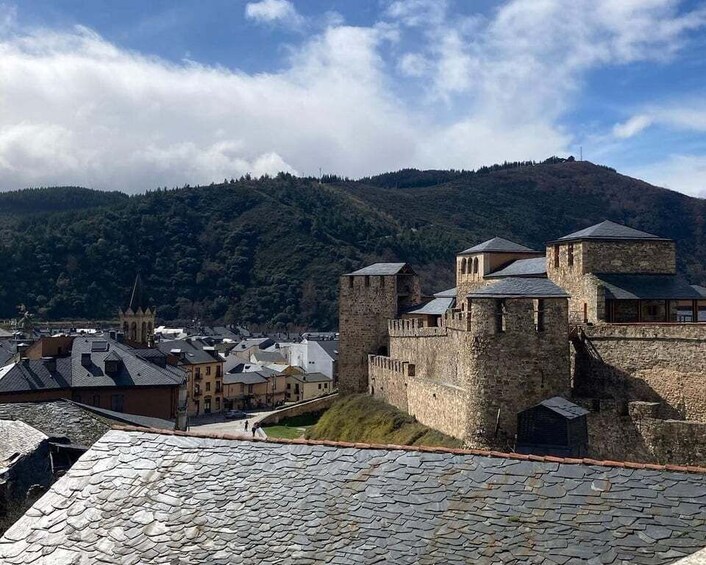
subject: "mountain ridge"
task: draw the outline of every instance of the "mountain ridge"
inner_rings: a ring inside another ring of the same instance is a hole
[[[706,201],[659,188],[588,162],[564,161],[502,168],[481,173],[466,171],[421,171],[418,180],[410,169],[397,172],[408,186],[400,188],[396,173],[387,173],[381,181],[361,180],[297,178],[285,173],[256,180],[246,178],[217,185],[153,191],[138,196],[112,195],[107,203],[98,198],[92,208],[7,212],[0,233],[0,259],[6,270],[0,282],[0,317],[11,317],[20,303],[47,319],[71,317],[112,318],[139,270],[161,318],[236,322],[267,326],[328,329],[336,327],[338,275],[374,261],[410,261],[419,272],[428,293],[453,286],[453,258],[456,252],[497,235],[540,250],[550,240],[607,219],[677,240],[679,268],[694,284],[706,284]]]

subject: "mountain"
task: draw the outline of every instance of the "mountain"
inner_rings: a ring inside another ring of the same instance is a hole
[[[19,216],[71,210],[80,210],[104,206],[110,206],[122,203],[129,199],[128,195],[115,191],[103,191],[79,187],[67,187],[31,188],[17,191],[0,193],[0,216]]]
[[[81,201],[61,208],[43,207],[41,213],[28,214],[36,195],[28,190],[0,195],[16,204],[0,231],[0,317],[12,317],[20,302],[45,318],[114,318],[139,271],[162,319],[195,319],[328,329],[336,327],[336,292],[338,276],[373,261],[410,261],[421,274],[427,293],[453,286],[453,257],[457,251],[497,235],[540,249],[547,241],[607,218],[678,241],[679,269],[695,283],[706,284],[706,201],[659,188],[591,163],[555,160],[541,164],[518,163],[472,171],[401,171],[355,181],[326,177],[325,182],[283,174],[274,178],[244,179],[217,185],[156,191],[131,197],[113,193],[87,210]]]

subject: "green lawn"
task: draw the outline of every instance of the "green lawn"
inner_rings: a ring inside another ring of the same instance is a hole
[[[296,439],[304,437],[307,432],[320,418],[320,414],[307,414],[304,415],[282,420],[279,424],[271,426],[263,426],[262,428],[268,437],[290,439]]]

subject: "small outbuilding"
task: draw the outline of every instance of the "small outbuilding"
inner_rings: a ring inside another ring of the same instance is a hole
[[[541,455],[550,455],[562,457],[585,457],[588,452],[587,410],[561,397],[553,397],[523,411],[518,414],[518,431],[516,449],[518,453]]]

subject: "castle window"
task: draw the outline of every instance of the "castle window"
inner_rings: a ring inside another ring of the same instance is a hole
[[[367,275],[365,275],[364,278],[364,285],[365,287],[369,287],[370,285],[370,277]]]
[[[554,254],[554,267],[557,268],[560,266],[560,246],[556,245],[553,250]]]
[[[348,277],[349,288],[351,288],[352,289],[354,285],[354,281],[353,277]]]
[[[479,262],[477,257],[473,259],[473,274],[478,274],[479,268]]]
[[[538,332],[543,332],[545,329],[545,303],[544,299],[538,299],[534,301],[534,316],[535,330]]]
[[[569,244],[567,250],[568,255],[567,256],[567,262],[569,267],[572,267],[574,263],[574,246],[573,244]]]
[[[496,333],[504,333],[506,330],[506,326],[507,310],[505,300],[501,299],[497,299],[495,302],[496,331]]]

